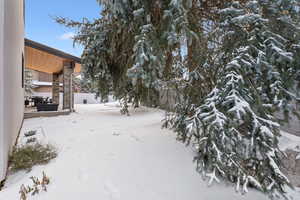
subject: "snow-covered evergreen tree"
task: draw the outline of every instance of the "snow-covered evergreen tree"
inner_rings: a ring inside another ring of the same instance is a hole
[[[299,101],[300,61],[299,0],[230,0],[226,1],[178,0],[135,0],[131,1],[121,0],[98,0],[102,7],[101,18],[92,22],[85,20],[79,23],[58,17],[57,21],[70,27],[80,28],[74,40],[84,46],[82,60],[87,72],[98,85],[99,94],[106,95],[112,92],[123,104],[122,114],[128,113],[128,102],[136,106],[141,102],[150,106],[157,103],[159,89],[164,88],[178,91],[178,103],[172,113],[167,113],[165,126],[173,128],[178,134],[178,139],[186,143],[195,145],[197,152],[196,160],[197,168],[210,183],[228,180],[236,184],[237,191],[247,192],[249,186],[253,186],[274,198],[285,195],[285,188],[291,184],[281,171],[280,154],[278,147],[278,138],[280,134],[280,120],[275,113],[281,111],[287,114],[297,112],[293,109],[292,102]]]
[[[243,5],[233,1],[228,8],[220,10],[220,29],[223,33],[221,44],[223,49],[218,58],[219,62],[227,64],[217,73],[218,80],[214,88],[202,101],[200,96],[198,105],[186,105],[186,100],[179,105],[176,113],[167,116],[166,125],[170,124],[178,134],[178,138],[187,144],[194,143],[197,148],[196,160],[198,169],[204,176],[209,178],[209,183],[215,181],[219,182],[220,178],[226,179],[236,183],[237,191],[247,192],[247,187],[251,185],[275,198],[285,195],[285,188],[290,185],[289,181],[281,171],[280,155],[281,153],[278,147],[278,141],[280,126],[273,112],[283,109],[291,112],[291,100],[296,98],[295,86],[299,80],[299,66],[297,62],[299,54],[292,52],[298,41],[294,39],[298,37],[297,28],[291,17],[289,22],[296,28],[288,30],[293,32],[293,40],[287,37],[277,25],[281,24],[264,17],[266,7],[270,8],[278,6],[278,1],[266,1],[249,1]],[[272,20],[281,20],[281,16]],[[292,2],[284,2],[291,6]],[[277,17],[282,15],[277,11]]]
[[[82,22],[76,22],[62,18],[57,18],[57,21],[70,27],[79,27],[79,31],[74,41],[82,44],[85,48],[82,57],[83,62],[88,72],[98,84],[100,95],[106,95],[111,92],[115,95],[117,99],[130,102],[137,106],[140,102],[149,106],[157,104],[159,89],[165,84],[164,80],[170,80],[172,76],[174,63],[177,62],[173,55],[181,47],[180,44],[183,38],[197,39],[197,34],[190,29],[187,17],[192,1],[172,0],[166,0],[145,1],[141,0],[129,1],[118,0],[114,1],[102,0],[98,0],[102,7],[102,18],[91,22],[85,20]]]

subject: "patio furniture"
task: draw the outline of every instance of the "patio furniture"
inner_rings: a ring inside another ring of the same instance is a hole
[[[41,97],[35,96],[37,97],[32,97],[32,100],[34,104],[33,106],[35,107],[39,104],[43,104],[44,103],[44,99],[45,98]]]
[[[27,98],[24,102],[25,107],[29,106],[30,102]]]
[[[43,111],[58,111],[58,105],[60,104],[37,104],[37,110],[38,112]]]

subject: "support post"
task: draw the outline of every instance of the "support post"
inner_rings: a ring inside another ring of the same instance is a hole
[[[67,109],[71,111],[73,111],[73,93],[72,80],[72,76],[74,69],[75,62],[65,61],[63,63],[63,108],[64,110]]]
[[[60,85],[59,78],[60,74],[58,73],[53,73],[52,90],[52,102],[56,104],[59,104],[60,100],[59,91],[60,93]]]

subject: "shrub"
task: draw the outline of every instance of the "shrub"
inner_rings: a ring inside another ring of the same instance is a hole
[[[15,148],[11,156],[10,157],[10,163],[9,161],[11,171],[28,170],[30,171],[34,165],[46,164],[52,159],[56,157],[57,155],[56,149],[53,146],[49,145],[43,145],[37,142],[38,143],[32,144],[28,144]]]
[[[38,194],[42,191],[47,192],[47,187],[50,183],[50,178],[47,176],[46,176],[45,172],[43,172],[43,176],[41,180],[39,180],[39,178],[33,176],[29,178],[32,180],[32,184],[31,186],[29,185],[25,186],[24,184],[22,185],[21,186],[19,192],[20,196],[20,200],[27,200],[27,196],[30,194],[33,196]]]

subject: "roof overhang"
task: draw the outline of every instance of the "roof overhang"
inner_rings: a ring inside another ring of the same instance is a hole
[[[79,72],[81,71],[81,59],[77,57],[59,50],[53,48],[34,41],[27,39],[25,39],[25,64],[26,68],[27,68],[38,71],[49,73],[61,73],[63,70],[63,63],[67,61],[69,62],[73,62],[75,63],[75,67],[74,72],[78,73]]]

